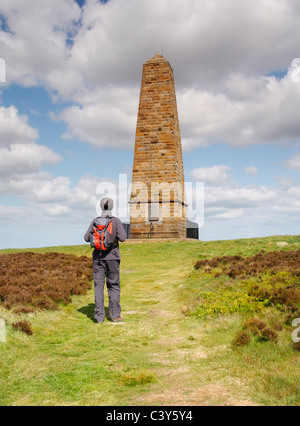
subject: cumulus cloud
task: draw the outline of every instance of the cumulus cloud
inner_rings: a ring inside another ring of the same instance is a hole
[[[25,206],[22,212],[26,211],[31,218],[43,216],[46,217],[52,217],[59,216],[80,221],[90,219],[97,214],[97,208],[99,204],[99,197],[96,192],[97,186],[103,182],[107,182],[108,179],[94,177],[90,176],[83,176],[75,185],[71,183],[70,178],[62,176],[54,177],[50,172],[38,172],[11,178],[0,179],[0,195],[9,195],[23,200]],[[117,189],[117,183],[113,182],[116,187]],[[6,205],[6,209],[11,208]]]
[[[297,233],[299,226],[300,200],[300,186],[295,180],[282,176],[278,181],[278,186],[270,187],[263,185],[240,185],[236,182],[224,181],[217,184],[212,183],[208,184],[204,183],[204,193],[200,192],[198,196],[203,197],[204,203],[204,212],[201,211],[200,226],[200,238],[203,240],[244,238],[273,235],[276,228],[276,234],[283,234]],[[201,200],[197,199],[195,187],[192,197],[188,199],[189,206],[188,211],[192,220],[199,220],[193,216],[193,209],[197,203],[201,207]],[[201,172],[204,176],[209,171],[204,168]]]
[[[229,175],[232,170],[230,167],[223,165],[220,165],[216,166],[203,168],[199,168],[191,170],[191,175],[195,180],[203,182],[207,184],[222,185],[223,185],[228,181]]]
[[[298,140],[300,131],[300,124],[297,118],[297,112],[300,107],[300,87],[291,78],[291,66],[288,73],[281,81],[274,77],[257,77],[249,78],[245,76],[229,76],[225,83],[223,92],[216,93],[191,89],[179,95],[178,107],[180,112],[183,141],[183,146],[189,150],[199,146],[203,147],[218,142],[222,142],[238,148],[243,148],[251,145],[268,144],[293,145]]]
[[[194,85],[213,88],[230,73],[246,73],[269,72],[270,68],[283,70],[290,61],[297,43],[299,9],[295,1],[283,2],[276,0],[255,0],[250,4],[244,3],[237,6],[235,0],[225,0],[221,2],[214,0],[208,2],[172,0],[144,2],[136,0],[113,0],[104,5],[93,1],[87,1],[82,13],[81,25],[75,36],[70,59],[84,72],[88,83],[93,84],[104,81],[114,84],[122,82],[128,84],[134,84],[142,63],[163,49],[167,57],[174,66],[179,84],[187,86]]]
[[[20,84],[27,86],[45,83],[50,86],[53,81],[58,85],[62,78],[68,62],[68,47],[67,42],[68,38],[75,30],[81,14],[80,9],[76,2],[72,0],[47,0],[42,3],[38,0],[32,0],[29,8],[27,3],[20,0],[2,0],[0,7],[0,13],[5,21],[5,29],[0,32],[1,53],[7,64],[7,82]],[[75,86],[78,79],[73,79]],[[53,75],[59,71],[54,80]],[[69,79],[64,79],[67,85]],[[68,67],[70,72],[72,67]],[[55,85],[51,88],[56,89]]]
[[[270,143],[293,144],[299,133],[298,111],[300,104],[299,84],[293,79],[295,68],[291,61],[298,55],[299,25],[300,10],[297,1],[259,0],[237,4],[235,0],[200,2],[196,0],[154,0],[150,2],[114,0],[106,3],[88,0],[81,9],[74,0],[32,0],[31,7],[19,0],[2,0],[0,10],[6,24],[0,32],[1,55],[6,60],[8,81],[24,85],[43,85],[51,90],[55,98],[75,102],[76,105],[65,110],[60,117],[68,125],[64,138],[77,138],[96,147],[125,148],[133,145],[136,108],[133,113],[132,106],[137,104],[143,62],[162,50],[174,69],[184,150],[220,142],[236,147]],[[271,72],[289,68],[289,72],[282,81],[267,75]]]
[[[293,170],[300,171],[300,154],[297,154],[292,157],[286,162],[286,167],[289,169]]]
[[[68,177],[60,176],[56,178],[49,172],[39,172],[26,175],[20,175],[11,179],[4,179],[0,181],[0,194],[7,194],[21,198],[22,198],[31,202],[43,204],[60,204],[72,206],[72,208],[86,208],[91,201],[92,195],[95,195],[95,190],[98,180],[95,178],[84,178],[78,182],[77,186],[73,187],[69,178]]]
[[[300,208],[300,187],[291,181],[285,181],[286,185],[273,188],[269,188],[264,186],[237,186],[233,187],[229,186],[209,186],[205,187],[205,214],[203,227],[201,229],[201,239],[220,239],[265,236],[270,235],[275,226],[279,234],[288,234],[292,230],[297,233]]]
[[[38,131],[30,126],[28,123],[28,117],[24,115],[19,115],[16,107],[11,105],[8,109],[2,106],[0,109],[0,147],[8,147],[13,144],[25,144],[34,140],[38,139]]]
[[[0,176],[16,176],[34,172],[40,170],[43,164],[54,165],[63,160],[61,157],[45,146],[41,146],[34,143],[28,144],[11,145],[9,148],[0,148]]]
[[[0,217],[6,221],[13,217],[24,220],[29,216],[33,221],[42,216],[50,218],[71,216],[79,220],[88,214],[96,215],[97,196],[96,191],[100,179],[87,176],[81,178],[76,185],[72,185],[69,177],[63,176],[54,177],[51,173],[42,170],[44,165],[54,166],[63,160],[61,156],[45,146],[37,144],[34,139],[38,138],[38,132],[28,122],[28,116],[20,115],[16,107],[0,107],[0,121],[2,125],[0,129],[0,195],[15,197],[22,200],[24,204],[23,208],[6,205],[0,208]]]
[[[231,209],[250,208],[257,205],[264,206],[268,205],[273,202],[277,202],[278,193],[276,189],[265,187],[267,186],[254,186],[234,187],[227,185],[229,186],[208,187],[205,194],[205,199],[208,206],[213,207],[222,208],[230,206]]]
[[[258,168],[254,166],[249,166],[245,168],[245,173],[250,175],[254,176],[258,175]]]
[[[101,88],[103,82],[114,87],[139,86],[142,63],[154,55],[153,46],[160,46],[166,42],[166,55],[174,69],[183,146],[187,151],[199,146],[203,147],[218,142],[226,143],[234,147],[244,147],[254,144],[293,144],[300,131],[297,113],[300,106],[300,89],[291,77],[295,70],[291,63],[297,49],[291,25],[296,24],[295,17],[299,11],[293,2],[286,3],[265,1],[242,5],[237,10],[235,2],[228,0],[221,3],[190,1],[184,4],[176,0],[170,6],[169,1],[161,2],[155,0],[150,4],[131,0],[126,4],[117,1],[98,6],[89,1],[83,11],[82,25],[76,35],[70,56],[76,69],[77,62],[87,83],[84,93],[88,93],[91,86]],[[119,93],[119,100],[123,98],[123,110],[119,109],[111,90],[111,96],[107,98],[108,102],[96,103],[98,121],[92,118],[91,107],[77,97],[83,108],[67,110],[62,116],[68,124],[68,137],[77,137],[81,140],[86,140],[94,146],[107,146],[105,135],[109,134],[110,146],[118,148],[131,147],[129,140],[134,134],[134,112],[129,112],[124,100],[127,93]],[[285,79],[278,80],[274,77],[262,75],[272,69],[284,69],[290,67]],[[99,143],[99,138],[95,138],[91,129],[96,128],[100,123],[103,129],[103,144]],[[285,35],[285,46],[278,42],[283,36],[278,29],[279,24]],[[147,26],[140,26],[144,16]],[[86,121],[90,124],[88,129],[83,129]],[[122,34],[123,44],[117,43]],[[222,16],[230,16],[230,20],[224,20]],[[270,42],[273,47],[271,52],[268,46]],[[164,21],[167,12],[168,24]],[[76,122],[82,123],[80,130]],[[141,40],[138,45],[133,39]],[[125,142],[120,133],[127,137]],[[239,44],[235,43],[238,34]],[[138,94],[134,92],[137,102]],[[172,33],[172,43],[169,37]]]
[[[39,171],[43,165],[54,165],[63,160],[61,156],[55,153],[48,147],[34,143],[39,136],[38,131],[28,124],[28,116],[20,115],[15,105],[8,108],[0,107],[0,174],[3,183],[15,177],[19,178],[31,173]]]
[[[21,207],[8,206],[0,205],[0,220],[3,221],[10,221],[12,217],[21,217],[26,215]]]
[[[67,130],[62,136],[63,139],[77,139],[83,142],[88,142],[94,149],[105,148],[109,148],[124,149],[133,148],[134,144],[134,139],[136,120],[137,108],[132,112],[127,107],[123,108],[114,103],[106,103],[101,99],[93,103],[87,104],[81,107],[77,106],[70,107],[63,110],[56,119],[67,123]],[[129,97],[128,103],[132,100]]]

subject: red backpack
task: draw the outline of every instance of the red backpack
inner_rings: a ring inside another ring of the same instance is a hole
[[[113,232],[113,223],[111,218],[104,218],[100,217],[95,220],[92,234],[90,240],[90,245],[97,250],[102,251],[106,251],[118,246],[114,237]]]

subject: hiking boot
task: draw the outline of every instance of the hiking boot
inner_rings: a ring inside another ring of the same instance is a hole
[[[117,323],[122,322],[125,320],[121,317],[116,319],[111,319],[111,321]]]

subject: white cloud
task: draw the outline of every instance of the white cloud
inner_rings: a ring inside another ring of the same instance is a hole
[[[209,217],[211,218],[209,219],[220,220],[218,219],[225,220],[229,219],[230,220],[239,218],[244,216],[245,212],[245,210],[243,209],[232,209],[232,210],[224,208],[225,209],[220,209],[223,211],[215,212],[213,215],[211,211]]]
[[[234,0],[208,1],[188,0],[184,2],[180,0],[153,0],[149,3],[136,0],[113,0],[104,5],[92,1],[87,2],[82,15],[82,25],[73,41],[72,58],[84,73],[89,84],[95,84],[100,80],[116,84],[121,82],[133,84],[142,63],[163,48],[166,56],[174,66],[179,84],[214,88],[220,80],[229,73],[257,73],[286,67],[297,47],[299,9],[294,1],[283,2],[279,0],[253,0],[251,4],[244,2],[238,6]]]
[[[300,123],[297,117],[297,112],[300,108],[300,87],[291,78],[291,67],[289,73],[281,80],[271,77],[254,77],[250,79],[244,76],[228,76],[228,83],[224,81],[223,92],[217,93],[192,89],[179,94],[178,108],[180,113],[184,148],[189,150],[198,146],[204,147],[217,142],[222,142],[238,148],[261,144],[268,144],[293,145],[298,140],[300,131]]]
[[[26,204],[26,211],[29,211],[31,219],[36,216],[68,216],[73,218],[77,216],[90,219],[96,215],[97,209],[99,202],[96,190],[99,183],[108,180],[89,176],[84,176],[78,181],[76,185],[72,185],[70,179],[64,176],[54,177],[49,172],[38,172],[30,174],[17,176],[0,180],[0,195],[4,195],[16,197],[24,200]]]
[[[38,131],[30,126],[28,123],[28,117],[24,115],[19,115],[16,106],[11,106],[7,108],[2,106],[0,109],[0,147],[8,147],[13,144],[23,144],[31,142],[38,138]]]
[[[57,217],[62,216],[66,217],[66,216],[70,215],[71,211],[69,207],[64,205],[54,204],[50,205],[48,205],[42,210],[44,210],[44,214],[53,217]]]
[[[289,169],[293,170],[300,171],[300,154],[296,154],[286,162],[286,167]]]
[[[113,148],[124,149],[133,148],[134,144],[134,139],[136,120],[136,114],[130,115],[126,110],[119,108],[115,105],[106,105],[102,103],[89,104],[82,107],[74,106],[66,109],[60,113],[58,119],[65,122],[69,129],[61,136],[65,139],[77,139],[81,141],[89,143],[94,149],[105,148]]]
[[[58,217],[62,218],[71,217],[75,220],[80,220],[88,215],[90,221],[90,216],[96,215],[96,206],[97,200],[96,189],[100,179],[87,176],[81,178],[75,186],[71,184],[70,178],[63,176],[54,177],[51,173],[42,171],[44,165],[54,166],[62,160],[61,156],[54,152],[46,146],[37,144],[34,139],[38,137],[38,132],[28,124],[28,117],[20,115],[15,107],[6,108],[0,107],[0,120],[3,125],[0,129],[0,134],[2,143],[0,147],[0,194],[8,197],[16,197],[22,200],[24,208],[2,205],[0,211],[0,217],[8,222],[10,218],[18,217],[23,223],[28,217],[32,221],[38,220],[41,216],[45,218],[53,218]]]
[[[61,157],[45,146],[41,146],[34,143],[28,144],[11,145],[9,148],[0,148],[0,175],[5,176],[17,176],[38,171],[45,164],[54,165],[63,160]]]
[[[38,131],[28,124],[28,116],[20,115],[15,105],[8,108],[0,107],[0,173],[2,185],[14,178],[20,179],[28,174],[34,173],[39,171],[43,165],[54,165],[63,160],[61,156],[55,153],[48,147],[34,143],[39,136]]]
[[[300,210],[300,187],[293,182],[285,182],[285,186],[270,188],[263,186],[239,186],[235,184],[205,186],[205,194],[204,225],[199,232],[202,239],[219,239],[248,237],[262,235],[267,235],[271,225],[279,229],[278,233],[289,233],[287,229],[297,229]],[[43,220],[48,223],[56,238],[55,244],[79,244],[89,222],[96,214],[96,207],[99,202],[96,190],[100,179],[89,176],[82,177],[74,187],[68,179],[63,177],[55,178],[48,173],[40,172],[19,180],[15,179],[9,182],[0,181],[0,194],[4,191],[24,199],[25,204],[23,209],[7,206],[0,209],[0,216],[7,220],[11,211],[13,219],[17,217],[25,224],[30,220],[39,223]],[[60,229],[64,223],[65,233],[57,235],[55,229]],[[76,239],[72,234],[71,228],[76,224]],[[65,236],[70,233],[70,239],[65,241]],[[116,190],[118,185],[115,181]]]
[[[191,175],[195,180],[203,182],[207,184],[222,185],[226,184],[227,181],[229,177],[229,175],[232,170],[230,167],[224,165],[220,165],[216,166],[203,168],[199,168],[191,170]]]
[[[221,186],[207,187],[205,195],[205,199],[208,206],[220,207],[229,206],[232,208],[242,208],[246,207],[248,208],[254,205],[271,205],[268,203],[277,203],[278,193],[276,189],[265,187],[267,186],[256,186],[234,187],[227,185],[229,186]]]
[[[285,187],[268,188],[264,186],[249,186],[241,187],[219,186],[221,187],[211,186],[205,187],[205,213],[204,224],[200,231],[200,238],[204,240],[209,239],[224,239],[245,238],[261,236],[266,236],[274,234],[274,229],[277,229],[276,233],[281,235],[293,233],[297,234],[299,221],[300,207],[300,187],[291,182],[290,185],[286,182]]]
[[[41,2],[37,0],[31,0],[29,4],[21,0],[1,0],[0,11],[4,18],[9,31],[0,32],[1,53],[7,64],[7,83],[15,82],[26,86],[46,83],[49,87],[53,81],[60,88],[63,79],[68,86],[70,80],[63,77],[68,61],[68,54],[69,50],[66,42],[69,34],[73,33],[81,14],[80,9],[76,2],[72,0],[48,0]],[[56,71],[60,71],[55,81],[52,74]],[[52,86],[53,90],[57,90],[56,86]],[[73,79],[75,85],[78,79]],[[67,67],[70,72],[72,67]]]
[[[295,186],[295,181],[293,178],[283,175],[281,176],[275,178],[275,179],[278,183],[281,189],[287,189],[287,190],[292,187]]]
[[[250,166],[245,168],[245,173],[250,175],[254,176],[258,175],[258,168],[254,166]]]
[[[46,180],[42,181],[42,185],[39,186],[35,185],[32,190],[32,195],[35,200],[42,203],[56,203],[60,201],[62,202],[66,202],[70,195],[70,179],[66,177],[58,177],[58,178]]]
[[[17,207],[11,206],[0,205],[0,220],[3,221],[10,221],[12,218],[21,217],[25,215],[24,211],[21,207]]]
[[[153,0],[149,2],[114,0],[106,4],[96,1],[87,1],[81,10],[74,0],[32,0],[30,9],[22,0],[2,0],[0,8],[10,31],[0,31],[0,48],[7,65],[7,81],[25,85],[43,85],[51,90],[55,98],[76,102],[76,106],[66,109],[59,117],[66,122],[68,129],[63,137],[74,138],[90,143],[94,147],[132,147],[137,109],[133,111],[132,106],[137,104],[143,62],[162,50],[174,69],[184,149],[221,142],[237,147],[269,143],[292,144],[299,136],[298,112],[300,104],[300,85],[291,79],[294,67],[283,80],[279,81],[274,77],[263,77],[271,71],[287,69],[298,54],[300,8],[295,0],[257,0],[236,4],[236,0],[210,1]]]

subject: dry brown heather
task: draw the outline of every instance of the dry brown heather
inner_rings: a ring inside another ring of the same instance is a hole
[[[275,275],[276,274],[283,271],[288,272],[294,277],[300,277],[300,250],[294,251],[280,251],[282,252],[275,251],[266,253],[262,252],[251,257],[229,256],[218,257],[211,259],[200,260],[196,262],[195,269],[199,269],[203,267],[207,270],[214,269],[219,269],[215,272],[215,276],[219,275],[223,273],[234,279],[237,277],[259,276],[261,273],[268,272]]]
[[[5,255],[0,255],[0,300],[5,308],[9,309],[13,308],[15,312],[24,313],[28,313],[38,309],[49,309],[53,310],[57,309],[59,303],[67,303],[71,302],[71,296],[76,295],[85,294],[91,286],[92,275],[91,260],[84,256],[79,257],[71,255],[56,253],[50,253],[42,254],[27,252]]]

